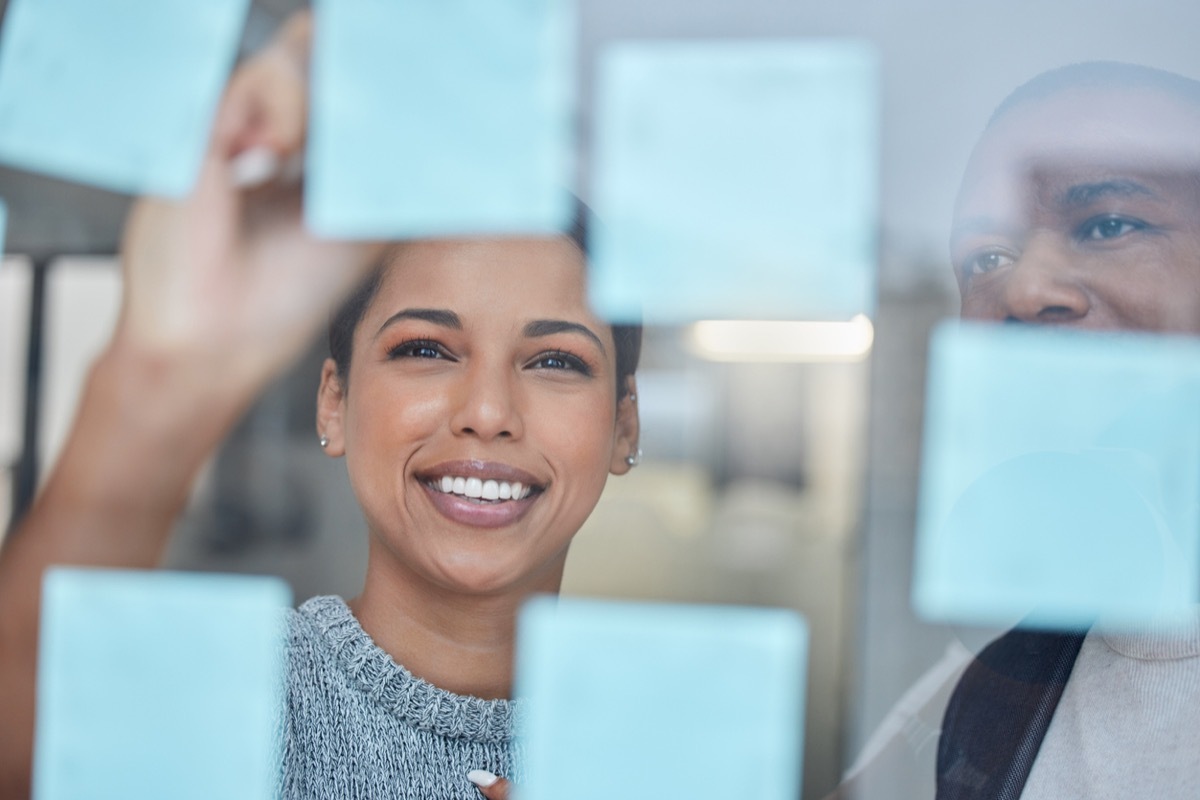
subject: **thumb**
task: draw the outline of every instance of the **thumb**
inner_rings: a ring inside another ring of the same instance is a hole
[[[466,775],[470,781],[476,785],[483,796],[489,800],[509,800],[511,784],[507,779],[498,777],[492,773],[484,770],[473,770]]]

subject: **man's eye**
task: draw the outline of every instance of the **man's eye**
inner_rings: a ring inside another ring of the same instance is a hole
[[[963,273],[969,276],[985,274],[1005,266],[1011,265],[1015,260],[1011,255],[997,251],[987,251],[969,257],[963,264]]]
[[[389,356],[393,358],[410,358],[431,359],[446,358],[445,350],[437,343],[429,340],[412,340],[401,343],[389,350]]]
[[[1080,239],[1095,241],[1116,239],[1137,230],[1144,228],[1144,224],[1137,221],[1121,217],[1106,217],[1101,219],[1091,220],[1083,225],[1080,232]]]

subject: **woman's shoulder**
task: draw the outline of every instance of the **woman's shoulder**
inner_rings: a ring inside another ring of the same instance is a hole
[[[289,638],[293,643],[299,638],[324,637],[331,631],[341,631],[343,635],[354,636],[354,631],[346,629],[358,626],[353,614],[344,600],[337,595],[314,596],[296,608],[287,610]]]

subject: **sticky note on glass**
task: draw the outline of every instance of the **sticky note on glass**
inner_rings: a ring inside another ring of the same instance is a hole
[[[668,797],[774,800],[799,798],[807,629],[799,615],[782,610],[627,603],[540,598],[526,605],[519,620],[517,692],[528,708],[520,729],[526,761],[521,796],[524,800],[596,799],[653,800]]]
[[[277,794],[286,609],[291,595],[281,580],[270,578],[151,572],[61,569],[49,571],[44,583],[39,666],[33,796],[38,800],[98,798],[227,798],[265,800]]]
[[[497,233],[548,233],[568,229],[573,212],[571,195],[575,65],[576,12],[573,0],[425,0],[413,2],[391,0],[317,0],[309,145],[307,153],[305,211],[308,225],[323,236],[386,238]]]
[[[1126,333],[1089,333],[1008,326],[947,324],[936,330],[931,342],[914,582],[914,606],[926,618],[959,623],[1009,625],[1021,620],[1033,627],[1068,628],[1092,624],[1135,625],[1185,612],[1200,596],[1200,340]]]
[[[875,283],[879,89],[877,59],[869,45],[853,42],[751,42],[673,43],[631,42],[612,45],[600,55],[595,130],[592,301],[607,319],[628,320],[643,312],[646,321],[676,323],[700,319],[847,319],[874,309]]]
[[[177,196],[187,193],[195,180],[227,74],[233,62],[249,0],[11,0],[0,36],[0,161],[19,168],[122,192]]]

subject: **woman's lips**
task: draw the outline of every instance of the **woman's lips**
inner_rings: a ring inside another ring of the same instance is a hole
[[[434,507],[445,517],[460,524],[484,528],[500,528],[514,523],[526,514],[540,496],[540,492],[529,493],[522,499],[487,501],[479,500],[456,494],[443,492],[434,488],[428,481],[419,481],[420,485],[430,499]]]
[[[477,527],[496,528],[511,524],[521,518],[546,488],[533,474],[507,464],[474,460],[463,460],[443,463],[420,472],[416,477],[436,509],[444,516],[458,523]]]

